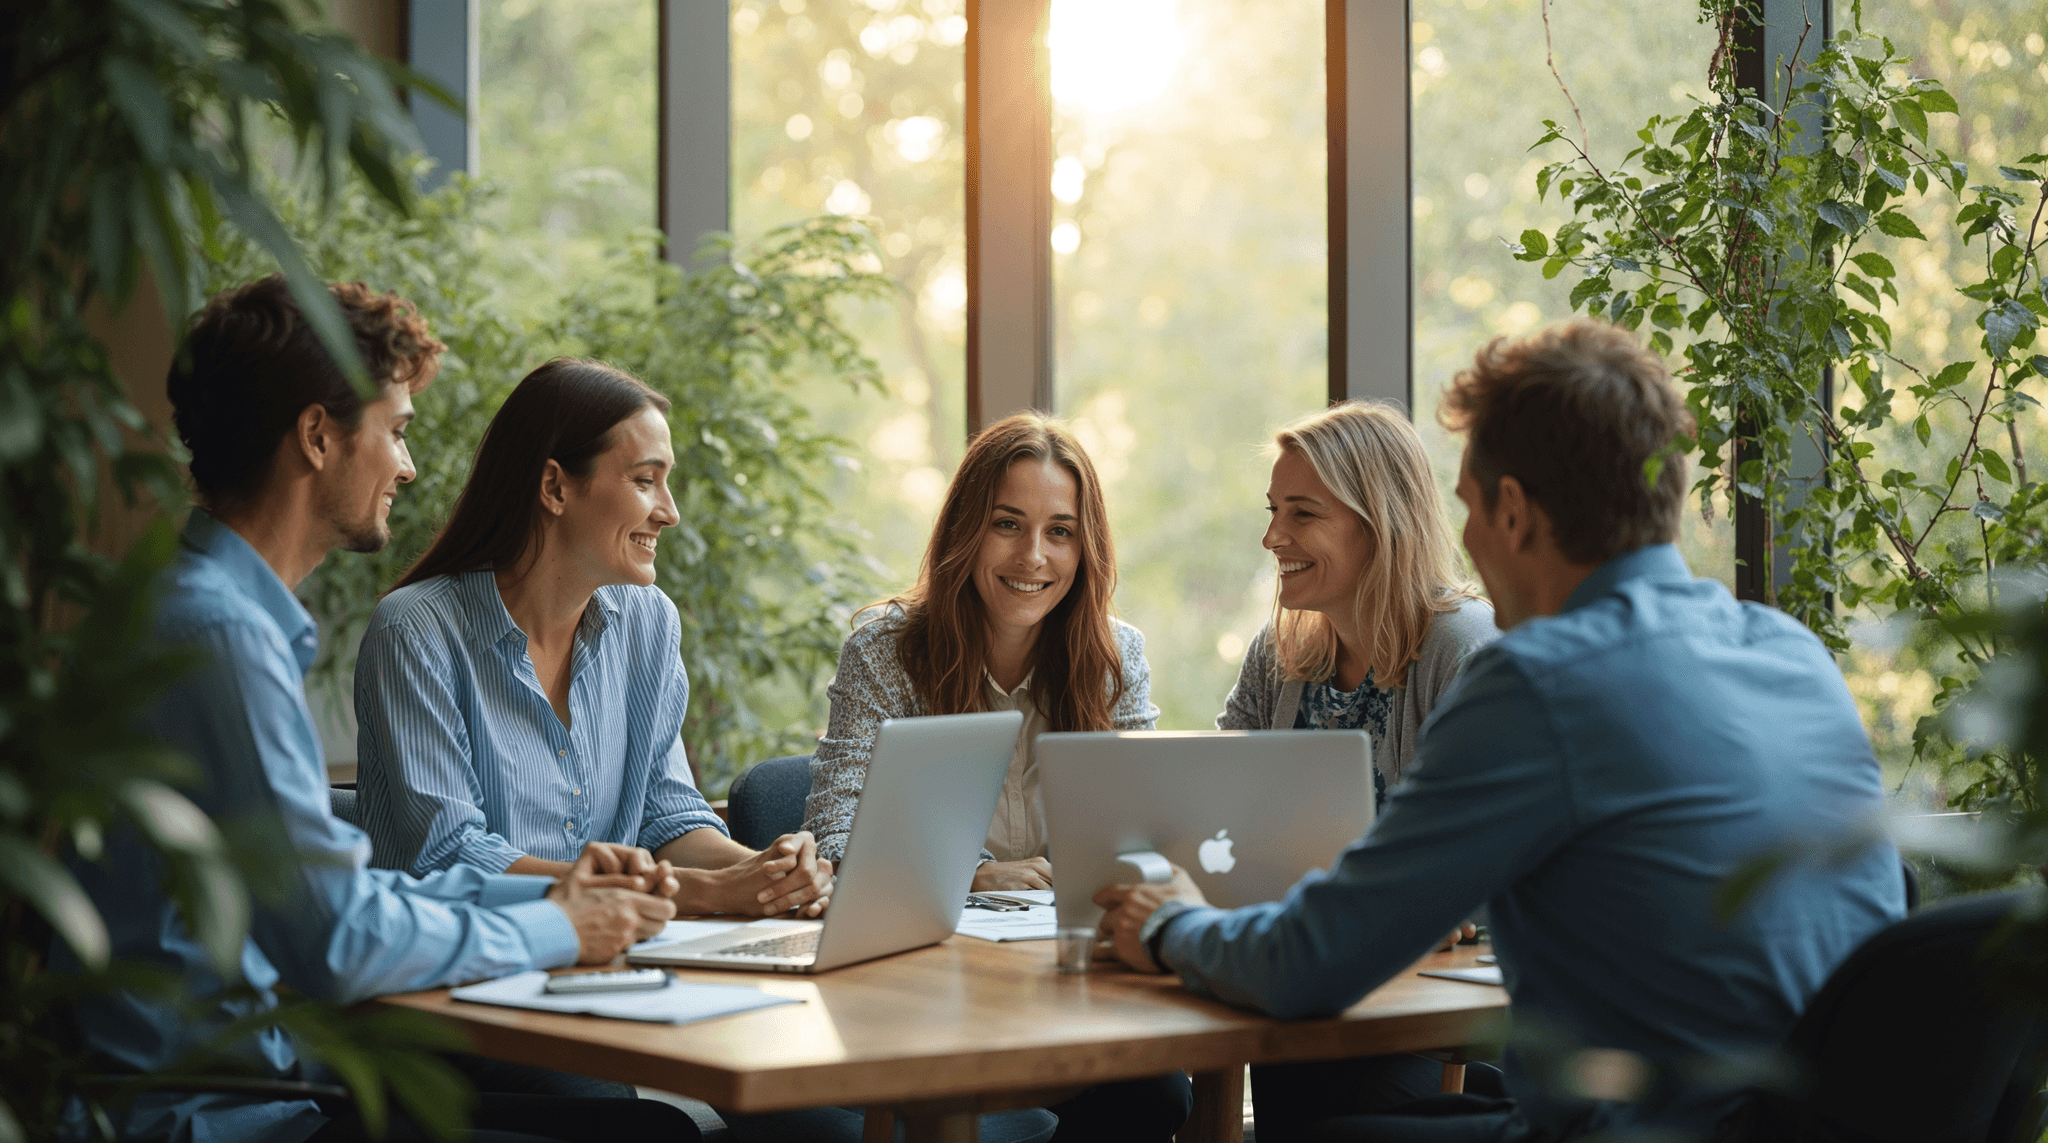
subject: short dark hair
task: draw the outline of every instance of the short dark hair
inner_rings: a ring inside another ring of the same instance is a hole
[[[581,480],[591,475],[597,457],[611,447],[614,428],[648,407],[667,414],[670,400],[626,371],[595,360],[560,358],[541,365],[522,379],[491,420],[480,443],[472,470],[447,522],[426,553],[403,575],[394,588],[437,576],[493,568],[510,570],[518,566],[538,540],[542,523],[538,495],[547,460],[555,460],[569,477]]]
[[[1467,463],[1489,508],[1495,503],[1500,476],[1512,474],[1548,516],[1559,551],[1575,563],[1596,564],[1648,544],[1675,542],[1689,468],[1673,443],[1694,431],[1695,422],[1671,382],[1661,359],[1621,328],[1581,319],[1512,342],[1498,337],[1479,351],[1471,367],[1459,373],[1447,390],[1438,415],[1447,428],[1468,433]],[[1654,481],[1647,476],[1652,459],[1657,459]]]
[[[306,408],[317,403],[347,431],[360,425],[364,402],[294,302],[282,275],[275,275],[215,294],[194,318],[166,382],[176,430],[191,455],[190,472],[201,501],[213,510],[232,509],[254,499],[268,477],[278,444]],[[378,294],[359,281],[328,286],[346,319],[368,373],[380,388],[399,384],[416,393],[434,379],[445,344],[435,339],[412,303],[392,293]]]

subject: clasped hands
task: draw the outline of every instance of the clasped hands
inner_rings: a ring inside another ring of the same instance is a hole
[[[801,908],[805,916],[818,917],[826,908],[833,883],[831,861],[818,859],[812,835],[802,831],[780,838],[765,849],[717,869],[681,868],[638,847],[603,842],[588,842],[576,862],[550,888],[545,896],[564,910],[578,934],[580,964],[608,963],[633,944],[656,936],[679,911],[773,915]]]

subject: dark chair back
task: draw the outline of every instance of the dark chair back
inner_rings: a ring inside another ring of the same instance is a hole
[[[355,788],[330,787],[331,810],[334,816],[341,821],[360,827],[358,812],[357,792]]]
[[[811,784],[810,755],[775,758],[758,763],[735,778],[728,791],[728,826],[735,841],[756,850],[764,848],[778,837],[801,829],[806,815],[806,804]]]
[[[1784,1048],[1802,1073],[1790,1094],[1757,1094],[1746,1109],[1748,1128],[1725,1136],[1763,1143],[2032,1143],[2042,1131],[2040,1091],[2048,1074],[2048,1018],[2004,994],[1981,955],[1996,927],[2020,903],[2019,893],[1995,893],[1932,905],[1877,933],[1856,950],[1831,976],[1795,1024]]]

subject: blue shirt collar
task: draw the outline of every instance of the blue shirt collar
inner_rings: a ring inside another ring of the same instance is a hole
[[[1586,606],[1605,596],[1627,581],[1638,579],[1679,580],[1688,581],[1694,578],[1674,544],[1652,544],[1618,555],[1596,568],[1570,595],[1560,610],[1560,614]]]
[[[486,568],[456,575],[456,594],[466,618],[465,627],[479,646],[494,646],[510,636],[516,636],[523,647],[526,637],[511,618],[496,585],[493,569]],[[579,636],[594,642],[621,612],[620,606],[607,591],[601,589],[592,597],[597,607],[587,608],[579,627]]]
[[[289,644],[302,676],[309,670],[317,652],[318,640],[317,627],[309,613],[262,556],[237,532],[202,510],[192,511],[181,539],[186,547],[214,562],[244,594],[272,619]]]

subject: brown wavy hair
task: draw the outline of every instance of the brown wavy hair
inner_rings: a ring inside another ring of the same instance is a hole
[[[1449,430],[1467,433],[1466,462],[1489,508],[1495,503],[1501,475],[1514,475],[1547,516],[1559,551],[1574,564],[1598,564],[1646,545],[1675,542],[1690,474],[1685,449],[1696,423],[1669,378],[1663,360],[1626,329],[1581,318],[1513,342],[1497,337],[1478,352],[1471,367],[1459,372],[1444,394],[1438,417]]]
[[[279,444],[306,408],[319,403],[344,431],[353,432],[361,423],[364,401],[299,310],[281,273],[216,293],[192,319],[181,350],[168,372],[166,387],[177,432],[190,453],[189,472],[201,502],[216,512],[239,509],[260,496]],[[379,293],[361,282],[329,284],[369,376],[380,392],[395,385],[417,393],[434,379],[445,344],[435,339],[413,303],[392,293]]]
[[[1121,658],[1112,631],[1110,613],[1116,578],[1114,551],[1099,479],[1085,451],[1064,424],[1042,415],[1026,412],[988,426],[971,441],[944,499],[914,587],[878,606],[900,608],[902,619],[896,638],[900,662],[927,710],[935,715],[985,710],[984,677],[990,644],[987,612],[972,579],[1002,479],[1013,464],[1026,460],[1056,463],[1075,479],[1081,556],[1073,585],[1043,621],[1033,666],[1032,696],[1052,731],[1095,731],[1112,729],[1111,712],[1124,693]]]

